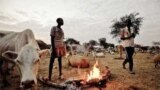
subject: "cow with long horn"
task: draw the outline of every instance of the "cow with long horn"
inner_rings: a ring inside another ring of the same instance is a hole
[[[28,86],[30,86],[34,84],[37,84],[37,77],[39,62],[42,58],[43,57],[48,53],[48,50],[44,50],[42,51],[40,50],[38,45],[36,41],[33,32],[29,29],[27,29],[21,32],[14,32],[6,34],[3,34],[5,32],[1,32],[0,30],[0,33],[4,35],[3,36],[0,40],[0,55],[3,59],[0,60],[6,62],[14,64],[12,65],[18,67],[19,73],[20,71],[21,81],[20,86],[23,87],[30,85]],[[4,71],[3,67],[0,67],[2,71],[3,70]]]

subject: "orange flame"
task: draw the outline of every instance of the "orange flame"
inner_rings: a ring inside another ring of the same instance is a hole
[[[98,61],[96,61],[96,62],[93,67],[93,68],[87,76],[87,81],[89,81],[93,79],[101,79],[100,71],[98,67]]]

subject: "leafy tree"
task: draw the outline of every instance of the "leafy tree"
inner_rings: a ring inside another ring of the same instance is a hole
[[[106,45],[106,38],[100,38],[99,41],[100,45],[104,46],[105,43]]]
[[[160,42],[156,41],[155,42],[154,40],[153,45],[157,46],[155,45],[159,45],[160,47]]]
[[[134,30],[136,35],[139,34],[140,27],[142,24],[143,17],[138,17],[139,13],[135,12],[137,13],[132,13],[128,15],[122,16],[119,20],[115,19],[117,20],[113,20],[113,23],[111,27],[111,31],[110,34],[114,37],[112,38],[117,38],[118,37],[120,32],[120,28],[125,24],[126,24],[128,20],[131,20],[131,26],[132,26]]]
[[[100,38],[99,41],[100,45],[104,47],[104,48],[113,47],[114,47],[114,44],[110,43],[108,43],[106,42],[106,38]]]
[[[97,41],[93,40],[91,40],[90,39],[89,44],[93,46],[97,44]]]
[[[79,44],[81,43],[73,38],[68,38],[65,42],[65,43],[70,44]]]
[[[114,49],[115,45],[111,43],[107,43],[108,48],[109,47],[113,47]]]
[[[104,47],[105,48],[109,47],[108,46],[108,43],[106,43],[106,38],[100,38],[99,41],[100,45]]]

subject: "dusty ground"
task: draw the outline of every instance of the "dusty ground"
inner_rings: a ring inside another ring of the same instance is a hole
[[[118,60],[113,58],[118,57],[118,54],[114,55],[111,55],[107,54],[105,58],[96,58],[96,60],[98,60],[100,67],[101,71],[104,67],[105,66],[109,66],[110,70],[111,70],[112,76],[111,81],[107,83],[107,87],[103,89],[106,90],[160,90],[160,65],[158,68],[154,68],[154,65],[152,59],[153,56],[150,55],[146,53],[136,53],[138,54],[134,55],[134,70],[136,74],[135,75],[131,74],[129,74],[127,70],[122,69],[122,64],[123,60]],[[63,72],[65,79],[71,78],[75,78],[83,76],[85,72],[89,70],[95,62],[95,60],[90,60],[91,66],[90,68],[86,69],[81,69],[79,70],[76,68],[69,67],[67,63],[67,60],[63,59]],[[47,76],[48,74],[49,57],[42,61],[41,62],[39,72],[39,76]],[[8,78],[11,84],[12,85],[6,88],[3,88],[5,90],[15,90],[19,89],[19,77],[13,78],[10,77]],[[57,60],[55,60],[54,68],[52,77],[52,81],[58,83],[65,81],[63,80],[58,80],[58,69]],[[45,86],[39,82],[37,87],[33,88],[35,89],[42,90],[58,90],[53,88]],[[89,90],[99,90],[96,88],[92,88],[90,89],[86,89]],[[128,65],[127,66],[128,68]],[[1,89],[2,90],[2,87]]]

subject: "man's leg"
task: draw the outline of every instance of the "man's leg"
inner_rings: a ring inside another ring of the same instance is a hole
[[[126,68],[125,64],[128,62],[128,59],[125,59],[123,62],[123,69],[127,69]]]
[[[129,59],[128,56],[128,48],[127,47],[125,48],[126,52],[126,58],[123,63],[123,69],[126,69],[125,64],[130,61],[127,60]]]
[[[133,71],[133,57],[134,49],[135,48],[131,47],[129,49],[129,56],[128,54],[129,60],[129,70],[132,71]]]
[[[58,61],[59,69],[59,76],[63,75],[62,74],[62,57],[58,57]]]
[[[52,73],[53,65],[55,58],[51,53],[51,55],[49,67],[49,76],[48,77],[50,81],[51,79]]]

